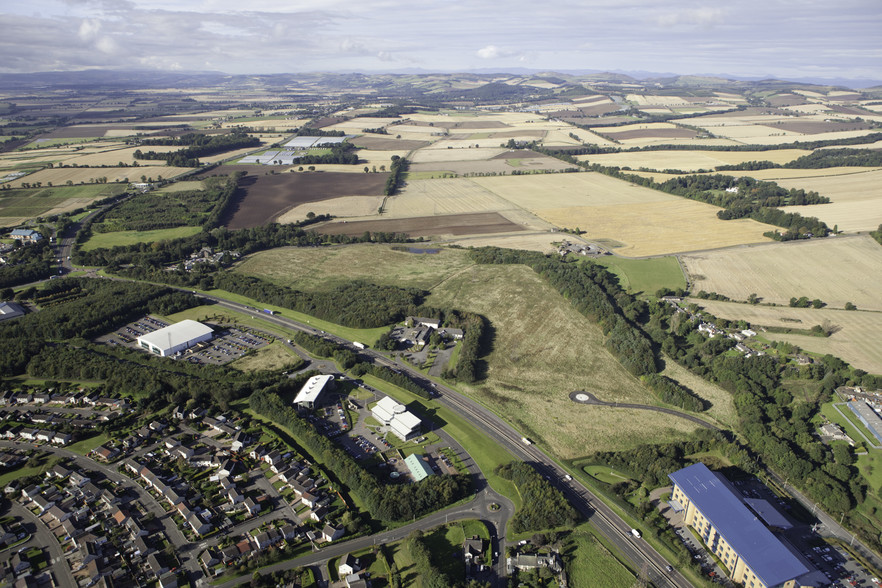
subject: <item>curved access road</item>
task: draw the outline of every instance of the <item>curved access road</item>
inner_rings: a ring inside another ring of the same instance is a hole
[[[590,405],[642,410],[648,410],[668,414],[688,420],[700,426],[716,431],[723,430],[695,416],[672,409],[647,405],[612,402],[601,401],[589,392],[577,390],[570,393],[569,397],[573,402]]]

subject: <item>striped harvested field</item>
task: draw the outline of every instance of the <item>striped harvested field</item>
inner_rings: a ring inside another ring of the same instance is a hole
[[[852,302],[860,309],[882,311],[882,298],[879,294],[882,289],[882,248],[868,236],[839,236],[841,237],[782,243],[681,256],[695,291],[717,292],[736,300],[746,300],[751,293],[756,293],[764,302],[787,305],[791,298],[805,296],[826,302],[829,307],[844,308],[846,302]]]
[[[736,164],[749,161],[761,161],[766,160],[781,164],[787,163],[809,153],[809,150],[783,149],[779,150],[749,152],[739,151],[672,150],[664,151],[627,152],[576,156],[581,161],[587,161],[605,166],[617,167],[644,168],[660,170],[678,170],[685,171],[712,170],[719,166]]]
[[[473,178],[474,182],[515,205],[560,228],[578,228],[587,231],[586,239],[620,243],[616,253],[627,257],[664,254],[767,241],[761,234],[771,227],[748,219],[721,221],[716,216],[718,208],[627,183],[601,174],[581,173]]]

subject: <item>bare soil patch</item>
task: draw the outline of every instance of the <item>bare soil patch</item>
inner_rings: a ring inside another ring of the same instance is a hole
[[[240,180],[240,191],[241,197],[235,205],[226,224],[227,228],[235,229],[253,227],[272,222],[289,210],[301,204],[348,196],[381,196],[389,173],[354,174],[327,172],[321,173],[295,173],[264,175],[249,175]]]
[[[344,122],[349,119],[345,117],[339,116],[334,117],[327,117],[316,120],[311,126],[314,128],[321,128]]]
[[[362,235],[365,231],[376,232],[405,233],[412,237],[446,235],[490,234],[525,230],[519,225],[515,224],[496,212],[392,219],[371,221],[333,222],[316,229],[321,233],[332,234],[343,234],[353,236]]]
[[[586,116],[601,116],[605,114],[618,111],[621,107],[619,105],[612,103],[606,103],[602,104],[598,104],[590,106],[580,107],[578,110]]]
[[[108,130],[113,129],[130,129],[130,127],[121,126],[103,125],[88,126],[84,125],[79,125],[75,126],[63,127],[56,129],[47,135],[42,135],[37,139],[76,138],[103,137]]]
[[[778,107],[800,105],[808,103],[805,97],[797,94],[786,93],[768,97],[766,100],[771,106]]]
[[[429,145],[430,143],[426,141],[399,139],[371,136],[360,136],[350,141],[357,147],[372,150],[406,150],[408,151],[421,148]]]

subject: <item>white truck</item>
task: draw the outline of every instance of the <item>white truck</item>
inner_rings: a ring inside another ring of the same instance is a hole
[[[632,528],[631,530],[631,534],[636,538],[641,538],[641,534],[639,530]]]
[[[533,444],[532,443],[532,441],[526,437],[522,437],[521,440],[524,444],[529,445]]]
[[[366,349],[366,345],[357,341],[353,341],[352,344],[355,348],[362,350]]]

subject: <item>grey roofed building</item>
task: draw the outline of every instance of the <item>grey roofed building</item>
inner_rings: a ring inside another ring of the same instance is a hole
[[[0,321],[10,320],[21,316],[25,314],[25,308],[14,302],[0,302]]]

